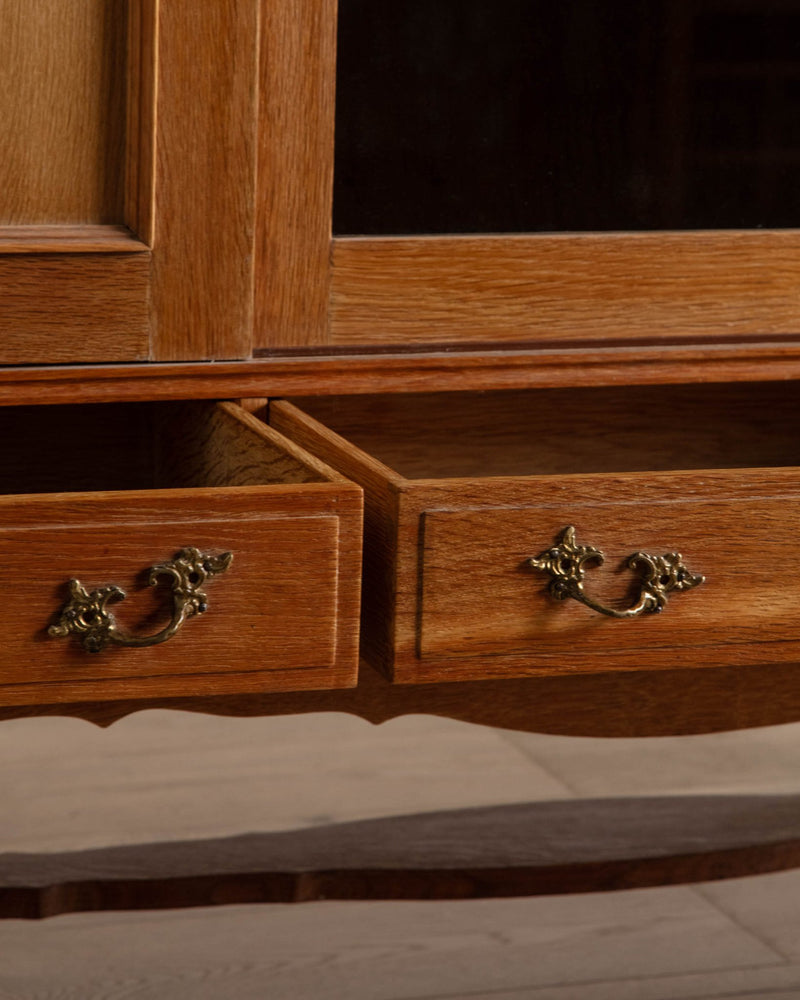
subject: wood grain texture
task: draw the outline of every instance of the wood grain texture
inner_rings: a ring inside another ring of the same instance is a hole
[[[424,540],[417,589],[421,591],[413,629],[398,630],[394,676],[397,681],[409,670],[409,679],[481,676],[558,671],[648,669],[666,669],[684,664],[707,666],[800,660],[793,609],[799,597],[775,566],[780,564],[785,530],[796,512],[800,476],[774,483],[769,475],[671,474],[667,476],[584,477],[576,489],[566,476],[556,488],[536,477],[529,482],[527,496],[517,508],[508,484],[486,491],[484,508],[473,493],[471,508],[425,511],[419,528]],[[549,549],[566,523],[576,524],[578,542],[594,545],[607,555],[607,565],[587,573],[586,594],[607,606],[622,609],[634,605],[640,593],[635,574],[624,566],[627,558],[639,550],[651,553],[682,552],[691,571],[707,575],[704,584],[691,592],[672,595],[663,613],[622,622],[606,618],[573,601],[555,602],[547,590],[549,576],[532,570],[525,561]],[[726,477],[742,488],[738,496],[726,497]],[[417,597],[398,593],[398,602]]]
[[[782,724],[800,720],[800,691],[797,684],[797,663],[771,664],[756,667],[684,668],[674,670],[581,674],[412,685],[394,685],[366,663],[362,663],[357,687],[344,690],[196,695],[109,698],[47,704],[37,697],[18,705],[0,705],[0,719],[58,716],[77,717],[104,728],[136,711],[158,708],[243,717],[344,712],[377,724],[405,715],[428,714],[475,724],[518,731],[601,737],[680,736]]]
[[[333,243],[331,310],[331,343],[343,346],[489,342],[500,343],[623,340],[663,336],[672,340],[699,336],[707,338],[794,333],[800,321],[794,290],[798,282],[797,237],[789,231],[733,232],[378,238],[336,239]]]
[[[120,254],[115,253],[31,254],[0,256],[0,362],[12,365],[26,363],[46,365],[107,360],[141,361],[148,357],[150,318],[149,291],[150,253]]]
[[[158,0],[137,0],[128,4],[127,43],[127,111],[124,219],[132,231],[147,245],[152,245],[153,235],[156,164],[156,116]]]
[[[772,382],[747,384],[541,388],[526,391],[388,394],[298,399],[294,401],[315,418],[406,479],[535,475],[783,466],[800,464],[800,403],[794,382]]]
[[[329,426],[323,430],[284,403],[270,406],[278,423],[365,488],[366,523],[374,522],[364,541],[384,575],[364,591],[364,648],[372,662],[398,683],[416,683],[560,672],[652,669],[800,661],[795,635],[791,583],[774,568],[781,562],[786,526],[796,514],[798,487],[796,436],[797,404],[791,385],[736,391],[724,386],[697,391],[680,388],[635,392],[628,401],[620,390],[518,394],[309,400],[311,413]],[[586,590],[600,602],[620,609],[634,604],[638,595],[631,572],[623,573],[624,559],[640,550],[655,555],[682,551],[692,571],[708,577],[700,589],[673,597],[663,615],[623,623],[595,614],[573,601],[555,603],[546,590],[549,579],[532,571],[526,560],[545,552],[569,523],[578,527],[578,541],[606,551],[611,565],[591,574]],[[648,411],[666,415],[653,426],[641,416]]]
[[[333,668],[336,630],[337,524],[336,514],[287,517],[252,511],[249,517],[237,511],[229,519],[210,509],[203,496],[184,496],[181,518],[170,514],[167,496],[163,515],[154,512],[149,524],[128,524],[106,518],[101,501],[83,524],[59,513],[65,501],[53,501],[48,524],[38,529],[6,528],[0,531],[0,548],[13,589],[7,589],[2,629],[6,635],[0,669],[0,699],[10,704],[38,689],[40,698],[69,698],[82,689],[123,693],[141,687],[148,694],[164,683],[172,690],[212,690],[215,682],[234,690],[243,685],[257,690],[270,687],[269,672],[274,671],[278,690],[295,674],[308,671],[308,683],[337,683]],[[97,655],[88,654],[75,640],[52,638],[46,632],[68,597],[67,582],[74,577],[90,588],[115,584],[129,595],[113,609],[121,628],[135,635],[155,634],[168,623],[171,605],[167,586],[155,591],[141,580],[148,567],[165,562],[188,544],[208,553],[234,552],[234,563],[225,575],[207,585],[209,612],[186,623],[177,636],[162,645],[143,648],[110,647]],[[124,498],[108,497],[118,509],[125,510]]]
[[[140,252],[148,250],[148,246],[135,236],[127,226],[107,225],[81,225],[77,226],[59,225],[38,225],[34,226],[5,226],[0,229],[0,254],[63,252],[77,253],[108,252]]]
[[[390,469],[368,454],[355,448],[346,440],[288,401],[270,401],[268,416],[270,425],[289,438],[299,443],[304,449],[340,471],[364,490],[364,526],[361,633],[361,652],[370,662],[383,665],[387,672],[391,670],[394,645],[396,602],[396,574],[399,554],[396,529],[403,485],[402,480]]]
[[[0,670],[0,701],[7,705],[42,701],[189,695],[216,692],[285,690],[345,685],[354,683],[354,642],[358,616],[338,622],[341,590],[358,585],[349,561],[338,565],[340,507],[333,486],[307,486],[308,499],[288,487],[231,489],[226,491],[186,491],[178,500],[174,494],[156,492],[138,504],[115,493],[88,500],[54,497],[50,503],[28,504],[42,518],[38,527],[12,525],[0,531],[0,541],[9,581],[4,626],[7,635]],[[141,575],[149,566],[170,559],[186,544],[211,552],[233,551],[235,566],[208,587],[210,609],[166,644],[142,649],[113,648],[91,657],[72,641],[55,639],[45,633],[66,598],[66,582],[74,576],[90,588],[115,583],[130,595],[114,612],[124,628],[137,634],[151,634],[164,626],[167,599],[143,586]],[[6,525],[17,511],[5,506],[2,512]]]
[[[8,1],[0,5],[0,46],[4,46],[0,79],[4,133],[9,136],[0,170],[0,359],[4,363],[50,363],[146,360],[150,355],[150,259],[146,245],[128,228],[125,204],[129,182],[130,164],[135,157],[126,130],[127,111],[139,106],[139,88],[126,85],[131,54],[138,67],[139,31],[129,31],[128,12],[142,14],[141,5],[99,0],[71,6],[48,0],[29,9]]]
[[[258,0],[198,4],[187,0],[159,4],[156,164],[152,306],[154,321],[152,359],[159,360],[241,358],[250,355],[252,343],[254,211],[255,182],[258,36]]]
[[[148,477],[146,446],[139,448],[139,489],[0,497],[0,541],[5,569],[0,627],[7,636],[0,666],[0,701],[7,704],[80,698],[184,693],[221,690],[281,690],[355,683],[361,526],[361,491],[334,474],[328,482],[323,465],[310,457],[304,465],[292,444],[282,456],[280,437],[231,404],[206,408],[208,420],[200,420],[196,409],[178,405],[159,412],[148,430],[146,415],[130,429],[134,439],[168,435],[184,442],[193,420],[201,425],[203,448],[196,444],[182,463],[164,463],[169,453],[160,448],[161,471],[155,455],[149,455],[153,489],[143,490]],[[143,586],[142,573],[189,545],[213,553],[233,551],[236,567],[210,586],[209,601],[216,613],[197,617],[167,644],[141,649],[114,647],[91,657],[75,641],[49,638],[46,631],[66,599],[66,582],[75,577],[90,588],[114,583],[131,595],[114,610],[124,629],[135,634],[154,634],[167,623],[168,598]],[[72,441],[71,462],[82,468],[104,469],[108,442],[103,434],[73,434],[63,425],[52,430]],[[98,413],[102,431],[112,414]],[[71,415],[49,410],[62,423]],[[215,427],[222,440],[212,441]]]
[[[268,349],[326,344],[328,337],[328,311],[332,198],[336,37],[336,0],[262,0],[256,251],[255,347]]]
[[[13,0],[2,0],[0,7],[0,131],[4,137],[0,174],[0,225],[123,223],[126,100],[125,69],[127,5],[110,0],[87,0],[75,5],[55,0],[41,0],[34,4],[21,4]]]
[[[212,840],[119,847],[41,855],[19,853],[0,855],[0,918],[42,918],[72,912],[151,909],[264,902],[303,902],[328,899],[469,899],[616,890],[721,879],[790,868],[800,863],[797,799],[792,796],[678,796],[666,798],[595,799],[507,805],[407,815]]]
[[[0,440],[3,446],[0,467],[0,494],[62,493],[278,485],[334,482],[345,483],[345,479],[233,403],[193,402],[101,404],[97,406],[19,407],[0,409]]]
[[[110,188],[103,196],[115,210],[62,213],[46,201],[36,213],[18,211],[4,220],[14,227],[0,232],[0,248],[19,254],[52,250],[65,254],[26,268],[30,273],[13,292],[1,362],[11,364],[234,358],[249,357],[252,343],[252,316],[258,36],[258,0],[195,5],[183,0],[121,4],[98,0],[67,16],[59,3],[40,4],[47,23],[30,22],[41,36],[44,57],[35,45],[23,46],[13,30],[8,43],[41,62],[51,49],[60,53],[62,27],[67,41],[81,27],[79,43],[65,45],[58,59],[82,86],[118,92],[114,109],[90,100],[57,73],[26,73],[41,105],[42,127],[55,129],[55,146],[68,141],[58,133],[59,122],[75,120],[74,145],[86,146],[99,164],[93,173],[66,150],[63,165],[64,184],[85,177],[92,189]],[[73,262],[71,252],[138,250],[153,245],[153,256],[143,255],[135,274],[121,276],[119,263],[109,259],[104,277],[101,259]],[[106,321],[103,341],[79,308],[86,301]],[[26,148],[46,174],[53,158],[34,146]],[[124,308],[131,295],[138,296],[134,330]],[[80,124],[86,116],[104,126],[96,136]],[[58,88],[63,107],[48,94],[48,81]],[[111,66],[119,86],[102,74]],[[105,150],[112,145],[116,151],[113,165]],[[58,325],[60,344],[48,328]],[[97,223],[117,224],[103,233]],[[4,104],[19,111],[20,99]],[[31,290],[43,268],[47,275]],[[94,224],[81,231],[76,224]]]
[[[117,400],[195,399],[355,394],[374,394],[377,386],[385,394],[527,388],[725,382],[756,382],[800,379],[800,347],[794,340],[765,342],[754,341],[713,345],[601,346],[518,351],[431,352],[411,353],[271,357],[239,362],[155,364],[151,365],[99,364],[89,368],[80,366],[0,368],[0,405],[99,402]]]
[[[157,463],[162,474],[167,480],[183,487],[206,486],[246,486],[270,483],[297,484],[334,481],[344,482],[344,479],[297,446],[233,403],[221,403],[211,407],[204,403],[194,402],[171,406],[167,404],[157,443]],[[177,409],[177,417],[170,415]]]

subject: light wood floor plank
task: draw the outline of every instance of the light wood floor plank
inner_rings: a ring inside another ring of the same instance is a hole
[[[789,794],[800,792],[800,723],[728,733],[649,739],[596,739],[504,732],[504,738],[580,797],[632,795],[702,794],[706,793]]]
[[[508,991],[504,990],[455,996],[442,994],[430,997],[425,1000],[796,1000],[800,995],[800,965],[775,969],[749,969],[650,979],[620,980]]]
[[[740,926],[759,937],[789,961],[800,962],[800,871],[785,872],[782,877],[768,876],[757,879],[735,879],[702,886],[700,891],[706,899],[737,922]]]
[[[347,715],[242,719],[207,717],[180,712],[152,711],[126,718],[105,731],[74,719],[13,720],[0,725],[0,793],[3,803],[0,852],[77,850],[115,845],[221,837],[252,832],[266,832],[433,810],[567,798],[569,790],[491,730],[428,717],[401,718],[377,727]]]
[[[13,920],[0,924],[0,987],[19,1000],[81,1000],[135,996],[137,1000],[265,1000],[422,1000],[438,995],[468,997],[474,993],[529,989],[571,983],[576,990],[586,983],[781,965],[776,954],[686,888],[601,895],[449,904],[403,903],[312,904],[296,906],[235,907],[150,914],[81,915],[25,924]]]

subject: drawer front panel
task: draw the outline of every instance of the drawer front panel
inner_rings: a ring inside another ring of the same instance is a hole
[[[0,661],[0,703],[13,704],[118,697],[172,696],[348,686],[355,683],[358,573],[344,549],[358,520],[339,517],[337,498],[325,486],[318,496],[260,496],[258,490],[189,491],[170,507],[163,494],[138,504],[120,499],[85,500],[70,507],[69,497],[17,503],[12,510],[28,513],[14,526],[9,508],[0,536],[0,629],[3,651]],[[161,644],[137,648],[110,644],[98,653],[86,652],[78,636],[54,637],[48,633],[69,598],[68,580],[78,579],[87,590],[115,585],[128,596],[108,605],[120,630],[134,636],[154,636],[169,623],[173,607],[169,581],[147,586],[148,568],[168,561],[190,545],[209,555],[233,552],[231,567],[203,584],[208,610],[189,617],[176,634]]]
[[[529,505],[427,511],[422,515],[421,579],[416,652],[424,664],[456,658],[486,657],[482,674],[504,670],[502,659],[515,674],[566,669],[650,669],[674,667],[687,651],[696,665],[735,662],[738,647],[759,643],[758,660],[785,659],[800,637],[800,580],[793,565],[789,527],[799,511],[800,491],[793,497],[715,499],[695,496],[685,500],[580,503],[571,511],[569,506]],[[563,527],[574,524],[576,543],[599,548],[606,556],[605,564],[586,568],[585,592],[598,603],[618,609],[634,606],[641,589],[626,559],[639,550],[652,555],[680,552],[689,571],[706,577],[698,588],[670,594],[664,612],[620,620],[603,616],[572,599],[555,600],[548,588],[551,577],[528,562],[553,546]]]

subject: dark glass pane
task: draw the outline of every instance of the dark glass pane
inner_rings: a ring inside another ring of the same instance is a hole
[[[800,4],[787,0],[560,0],[340,0],[334,229],[339,234],[561,231],[779,227],[800,226]]]

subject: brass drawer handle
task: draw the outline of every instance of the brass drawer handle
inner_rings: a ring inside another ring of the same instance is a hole
[[[641,591],[639,599],[633,607],[622,611],[607,607],[591,599],[584,591],[585,567],[587,563],[603,564],[604,556],[600,550],[588,545],[577,545],[575,541],[575,527],[567,526],[558,537],[555,546],[528,561],[533,568],[548,573],[552,578],[548,588],[551,595],[558,600],[573,598],[598,613],[618,619],[634,618],[646,613],[660,613],[665,607],[670,592],[690,589],[698,586],[705,580],[704,576],[692,574],[683,563],[681,553],[668,553],[657,557],[640,551],[630,556],[626,564],[641,577]]]
[[[149,571],[148,584],[153,587],[163,575],[171,578],[173,608],[171,623],[154,635],[141,637],[130,635],[119,630],[112,612],[105,607],[108,603],[124,599],[126,593],[117,586],[111,585],[88,591],[76,578],[69,581],[71,599],[63,606],[58,622],[48,628],[49,635],[56,637],[79,636],[87,652],[98,653],[109,644],[133,647],[151,646],[165,641],[177,633],[188,617],[206,612],[208,606],[206,594],[201,588],[207,580],[227,570],[234,556],[229,552],[216,556],[205,555],[195,548],[189,547],[180,551],[173,560],[151,567]]]

